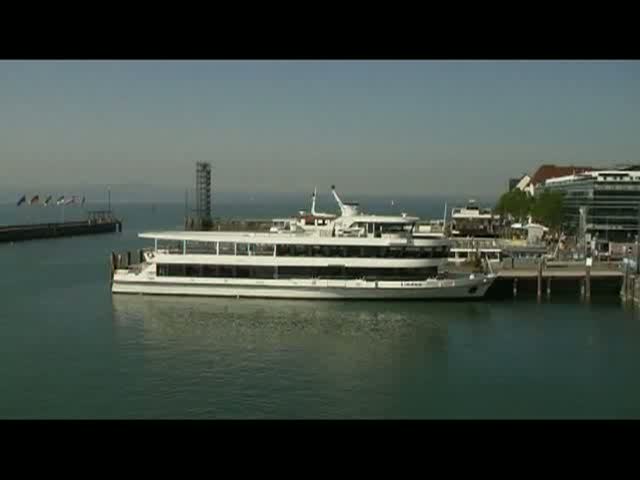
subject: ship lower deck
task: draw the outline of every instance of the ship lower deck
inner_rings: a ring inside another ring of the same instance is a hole
[[[434,279],[414,281],[329,280],[307,279],[266,280],[260,279],[206,278],[173,277],[169,278],[147,277],[143,274],[136,274],[118,271],[113,276],[112,293],[120,293],[154,295],[205,296],[257,298],[306,299],[478,299],[484,296],[495,278],[482,275],[468,276],[440,280]]]

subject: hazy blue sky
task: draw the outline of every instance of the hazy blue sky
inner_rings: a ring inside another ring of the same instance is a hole
[[[640,62],[633,62],[355,61],[207,61],[195,62],[107,61],[24,62],[0,61],[0,132],[1,186],[32,188],[71,184],[143,183],[184,188],[193,184],[195,160],[213,162],[216,189],[227,191],[309,191],[315,185],[324,190],[334,183],[344,192],[484,195],[503,190],[509,177],[533,170],[541,163],[593,165],[640,161]]]

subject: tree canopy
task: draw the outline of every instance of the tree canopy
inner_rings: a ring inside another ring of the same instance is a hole
[[[531,214],[534,221],[541,223],[550,228],[557,228],[561,225],[563,217],[562,209],[563,199],[563,195],[558,192],[543,191],[535,200],[532,206]]]
[[[563,217],[562,209],[563,199],[563,195],[558,192],[545,191],[536,197],[532,197],[527,193],[518,189],[504,193],[500,198],[496,207],[496,212],[502,215],[510,215],[518,221],[525,221],[530,215],[533,220],[553,229],[557,228],[561,225]]]
[[[503,194],[500,198],[496,207],[496,212],[503,216],[510,215],[519,221],[522,221],[526,219],[530,213],[534,201],[532,197],[522,190],[515,189]]]

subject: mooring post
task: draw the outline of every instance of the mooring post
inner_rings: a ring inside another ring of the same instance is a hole
[[[131,260],[132,260],[132,256],[131,251],[127,251],[127,263],[128,267],[130,267],[132,263]]]
[[[516,276],[513,281],[513,297],[515,298],[517,295],[517,283],[518,279]]]
[[[144,254],[142,249],[139,249],[138,252],[139,263],[141,264],[144,263]]]

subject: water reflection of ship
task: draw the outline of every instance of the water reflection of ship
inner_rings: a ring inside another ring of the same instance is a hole
[[[486,304],[458,303],[431,305],[427,310],[421,302],[401,301],[372,305],[366,302],[326,302],[248,299],[151,297],[126,295],[113,297],[113,315],[115,328],[131,328],[136,331],[144,332],[145,342],[155,339],[159,342],[186,340],[218,347],[235,345],[241,349],[251,344],[255,348],[268,350],[285,345],[317,345],[312,348],[333,349],[343,346],[353,349],[354,343],[362,342],[372,348],[399,343],[406,345],[417,344],[422,351],[426,347],[435,351],[447,350],[448,339],[448,323],[460,319],[489,319],[489,308]]]

